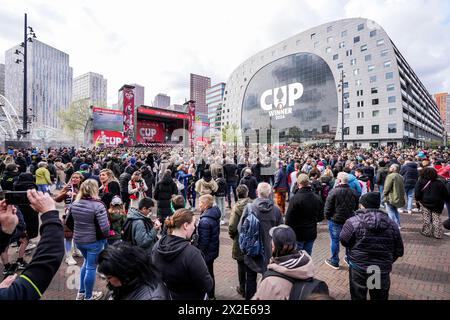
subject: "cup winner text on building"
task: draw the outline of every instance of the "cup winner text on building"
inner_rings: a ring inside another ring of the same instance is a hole
[[[269,117],[275,117],[276,120],[284,119],[287,114],[292,114],[292,108],[294,105],[296,100],[300,99],[303,95],[304,89],[303,85],[300,83],[293,83],[289,85],[267,90],[261,95],[260,104],[262,109],[269,112]],[[267,103],[267,99],[271,102],[272,99],[268,99],[269,97],[273,97],[273,103]]]

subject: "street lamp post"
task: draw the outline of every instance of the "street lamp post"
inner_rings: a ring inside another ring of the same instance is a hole
[[[22,130],[19,129],[17,133],[19,138],[21,136],[25,139],[28,133],[29,133],[28,128],[28,118],[27,95],[27,42],[33,42],[32,38],[36,38],[33,28],[27,25],[27,15],[25,12],[24,17],[24,42],[20,45],[24,48],[23,52],[16,50],[15,54],[20,55],[18,54],[23,54],[23,61],[18,59],[17,58],[16,63],[23,62],[24,66],[23,91],[23,126]]]
[[[345,103],[344,92],[344,81],[345,75],[344,70],[342,70],[341,75],[340,85],[339,86],[341,90],[341,133],[341,146],[343,149],[344,145],[344,107]]]

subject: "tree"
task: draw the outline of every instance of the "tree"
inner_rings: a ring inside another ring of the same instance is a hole
[[[83,99],[72,102],[68,108],[64,110],[60,110],[57,115],[62,122],[64,131],[68,133],[74,140],[76,142],[81,138],[82,138],[85,127],[87,123],[91,118],[90,103],[89,99]]]

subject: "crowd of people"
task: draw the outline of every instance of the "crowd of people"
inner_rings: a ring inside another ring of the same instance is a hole
[[[63,259],[67,265],[77,265],[76,256],[83,258],[77,300],[96,300],[104,298],[104,292],[94,290],[97,273],[106,278],[111,299],[198,299],[215,300],[214,264],[219,255],[221,226],[226,226],[233,242],[231,256],[237,263],[236,292],[246,299],[331,299],[326,283],[315,278],[317,271],[312,258],[319,223],[327,222],[330,238],[330,258],[325,261],[325,265],[336,270],[340,269],[340,245],[345,248],[344,263],[348,265],[350,296],[355,299],[389,299],[391,267],[404,252],[401,212],[422,215],[422,236],[440,239],[448,234],[449,220],[441,218],[445,208],[450,208],[450,153],[445,149],[394,148],[370,149],[301,148],[297,147],[275,148],[263,144],[257,151],[235,146],[232,150],[208,146],[195,150],[179,147],[125,148],[74,148],[15,150],[11,148],[0,156],[1,187],[5,195],[12,192],[23,197],[6,197],[0,203],[0,248],[5,279],[0,285],[0,299],[40,299]],[[373,265],[380,270],[380,288],[368,288],[367,283]],[[17,260],[11,264],[8,248],[18,245]],[[34,256],[28,264],[24,258],[34,249]],[[54,203],[62,203],[64,208],[60,215]],[[32,242],[40,235],[37,246]],[[258,273],[263,279],[257,284]]]

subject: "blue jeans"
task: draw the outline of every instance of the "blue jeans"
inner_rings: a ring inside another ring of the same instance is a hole
[[[45,193],[49,193],[50,195],[50,190],[48,185],[44,184],[37,184],[38,190],[39,191]]]
[[[415,189],[414,187],[412,188],[405,189],[405,192],[407,196],[407,211],[412,210],[413,205],[414,193]]]
[[[344,225],[338,224],[329,219],[328,224],[331,240],[331,253],[332,255],[330,259],[333,263],[338,265],[339,263],[340,238],[340,234],[342,230],[343,226]]]
[[[217,205],[221,212],[221,219],[223,220],[225,217],[225,197],[215,197],[215,200]]]
[[[384,205],[384,195],[383,190],[384,192],[384,187],[383,185],[379,185],[378,188],[378,189],[380,193],[380,198],[381,196],[380,203],[382,205]]]
[[[91,299],[96,278],[97,258],[99,254],[103,249],[107,240],[100,240],[93,243],[87,244],[76,244],[77,247],[81,252],[84,258],[84,262],[81,268],[80,279],[80,293],[85,293],[85,299]]]
[[[238,201],[237,196],[236,190],[237,186],[237,182],[227,182],[227,193],[228,203],[231,208],[231,190],[233,193],[235,202],[237,202]]]
[[[387,203],[386,202],[386,206],[387,212],[388,214],[392,221],[393,220],[400,228],[400,218],[399,213],[397,208]]]
[[[312,256],[312,252],[313,246],[315,240],[312,240],[308,241],[300,241],[302,242],[297,241],[297,248],[299,251],[302,250],[306,251],[308,254],[308,255]]]

